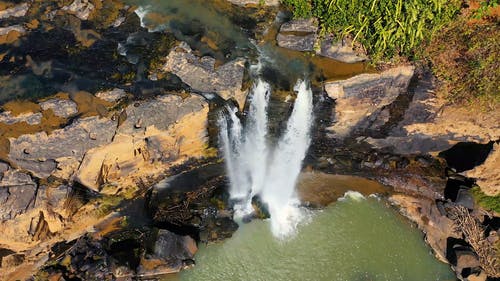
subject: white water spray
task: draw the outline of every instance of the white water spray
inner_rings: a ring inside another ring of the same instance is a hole
[[[220,119],[221,142],[226,162],[227,169],[231,184],[230,191],[231,198],[240,201],[235,207],[237,215],[244,215],[253,212],[251,201],[253,196],[260,195],[263,202],[267,204],[271,218],[271,226],[273,234],[278,237],[285,237],[293,233],[301,217],[301,213],[297,206],[298,202],[295,192],[295,185],[300,172],[302,163],[310,143],[310,128],[312,121],[312,92],[305,81],[298,81],[294,89],[298,94],[284,134],[279,140],[275,148],[271,148],[267,140],[268,126],[267,108],[269,102],[270,86],[259,78],[253,88],[245,127],[244,129],[236,113],[236,109],[228,108],[229,117]]]

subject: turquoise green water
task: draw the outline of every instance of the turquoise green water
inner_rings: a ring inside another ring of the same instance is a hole
[[[232,238],[220,244],[201,246],[196,256],[196,266],[182,273],[180,280],[268,280],[277,281],[281,280],[300,281],[306,280],[351,281],[377,281],[386,280],[423,281],[456,280],[449,266],[436,260],[428,247],[424,243],[421,233],[406,222],[393,210],[385,206],[383,202],[373,198],[362,199],[357,196],[334,204],[325,210],[315,212],[310,215],[309,222],[300,226],[296,236],[286,241],[278,241],[272,235],[267,221],[256,221],[242,225]]]

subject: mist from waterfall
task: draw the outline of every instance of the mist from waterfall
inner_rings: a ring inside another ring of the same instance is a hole
[[[295,185],[300,172],[302,163],[310,143],[310,129],[312,121],[312,92],[306,81],[298,80],[294,88],[297,94],[292,113],[287,122],[286,130],[274,147],[268,139],[268,117],[267,113],[271,89],[268,83],[257,79],[251,90],[247,118],[244,127],[237,114],[238,108],[227,107],[228,115],[223,117],[219,120],[221,144],[225,159],[230,185],[230,195],[237,203],[235,204],[236,216],[243,216],[253,212],[252,199],[255,195],[259,195],[263,203],[267,205],[271,219],[271,228],[274,235],[278,237],[286,237],[293,233],[302,216],[295,193]]]

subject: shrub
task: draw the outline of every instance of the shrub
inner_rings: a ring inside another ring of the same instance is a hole
[[[500,102],[500,52],[500,25],[492,21],[471,22],[465,17],[461,17],[434,37],[426,50],[426,55],[432,64],[433,72],[444,83],[439,93],[454,103],[465,103],[474,104],[485,109],[494,109]]]
[[[494,212],[500,213],[500,195],[494,196],[489,196],[482,192],[478,186],[471,188],[471,192],[473,196],[476,203],[482,207],[487,210],[496,211]]]

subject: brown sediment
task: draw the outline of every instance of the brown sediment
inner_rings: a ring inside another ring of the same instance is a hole
[[[39,112],[41,111],[41,107],[37,104],[30,101],[20,100],[14,100],[16,101],[11,101],[4,104],[2,107],[3,110],[11,112],[12,116],[17,116],[23,113],[34,113]]]
[[[26,23],[26,27],[30,29],[34,29],[39,28],[37,27],[41,24],[40,23],[37,19],[34,19],[30,21],[31,22]]]
[[[8,34],[0,35],[0,44],[10,44],[18,40],[22,35],[22,33],[16,30],[12,30],[7,33]]]
[[[56,116],[52,110],[53,109],[42,111],[42,118],[40,124],[31,125],[23,121],[18,123],[10,124],[0,123],[0,160],[3,160],[9,162],[8,155],[10,148],[10,143],[9,138],[16,138],[22,135],[27,134],[32,134],[44,131],[48,133],[48,134],[54,130],[59,128],[66,123],[66,119]]]
[[[14,3],[8,2],[0,1],[0,10],[5,10],[12,7],[13,5],[14,7]]]
[[[49,134],[53,131],[62,127],[69,121],[64,118],[56,116],[52,109],[42,110],[39,104],[29,101],[16,100],[9,102],[2,106],[3,111],[10,111],[13,116],[17,116],[24,113],[33,113],[42,112],[42,121],[38,124],[31,125],[23,121],[11,124],[0,123],[0,159],[9,162],[8,156],[10,149],[10,145],[9,138],[16,138],[25,134],[32,134],[43,131]],[[100,99],[87,92],[78,92],[74,94],[60,93],[46,98],[41,101],[53,98],[66,99],[71,99],[77,104],[79,117],[88,117],[98,115],[102,117],[107,116],[109,111],[106,109],[114,104]]]
[[[300,175],[297,186],[297,190],[299,198],[302,202],[308,203],[316,206],[323,207],[335,201],[344,195],[348,191],[356,191],[366,196],[372,194],[385,194],[391,192],[390,188],[381,184],[376,181],[357,176],[343,175],[329,174],[318,172],[305,172]]]
[[[96,97],[88,92],[81,91],[71,94],[69,94],[69,98],[74,101],[77,105],[79,114],[83,117],[95,116],[98,115],[104,117],[108,115],[108,111],[107,108],[112,106],[113,103],[105,101]]]

